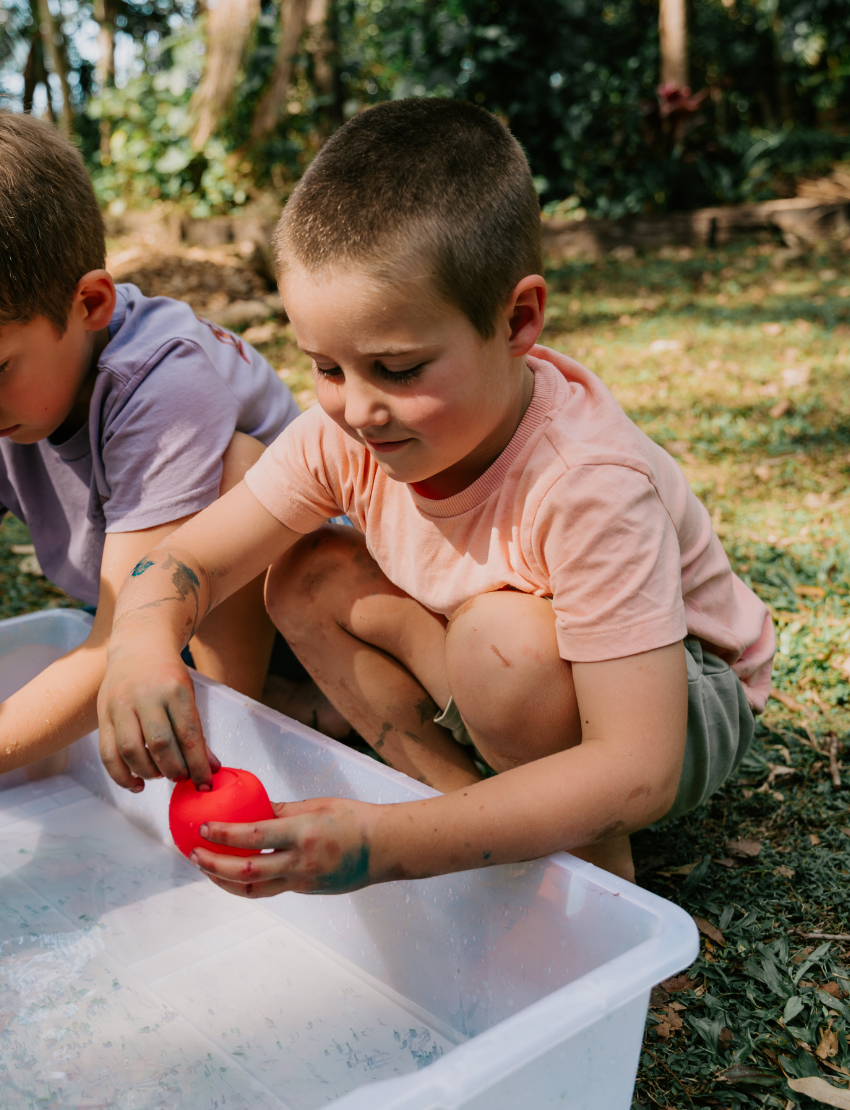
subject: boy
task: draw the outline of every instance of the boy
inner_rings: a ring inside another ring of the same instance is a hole
[[[104,268],[105,244],[102,217],[78,152],[51,127],[28,116],[0,113],[0,513],[11,511],[28,524],[43,572],[66,592],[97,608],[89,639],[4,702],[0,714],[0,772],[27,765],[30,778],[64,769],[65,748],[96,725],[96,696],[106,667],[106,647],[118,587],[145,551],[240,480],[268,444],[299,414],[293,398],[266,361],[235,335],[197,319],[187,305],[164,298],[146,298],[132,285],[115,286]],[[260,575],[201,625],[190,647],[198,669],[254,697],[260,697],[275,633],[264,609]]]
[[[313,357],[320,404],[283,434],[237,487],[154,550],[122,588],[99,702],[102,754],[113,779],[135,791],[157,773],[209,783],[207,755],[180,649],[199,617],[270,565],[265,597],[271,616],[331,701],[390,764],[446,792],[427,801],[387,806],[324,798],[276,806],[276,819],[250,826],[211,824],[201,834],[218,843],[275,849],[250,859],[197,850],[194,860],[225,890],[253,898],[287,890],[337,892],[372,883],[534,858],[562,848],[631,879],[630,832],[698,806],[730,775],[746,751],[768,692],[774,638],[768,610],[734,575],[706,514],[673,460],[630,422],[597,377],[566,357],[537,345],[547,292],[541,270],[539,209],[525,157],[506,129],[482,109],[446,99],[386,103],[354,118],[327,143],[293,193],[276,232],[279,287],[301,347]],[[323,524],[344,510],[357,531]],[[498,774],[480,782],[472,751]]]

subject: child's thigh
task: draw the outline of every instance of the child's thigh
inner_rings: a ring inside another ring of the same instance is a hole
[[[439,702],[441,693],[448,699],[444,665],[445,620],[420,604],[388,579],[366,548],[365,538],[353,528],[329,524],[306,536],[269,569],[266,585],[266,604],[273,621],[306,664],[305,654],[347,652],[365,644],[379,649],[400,661]]]
[[[448,681],[455,703],[478,750],[496,771],[500,771],[573,746],[581,741],[581,727],[570,663],[560,658],[552,603],[547,599],[512,591],[502,591],[476,596],[459,609],[450,622],[446,640],[446,664]]]

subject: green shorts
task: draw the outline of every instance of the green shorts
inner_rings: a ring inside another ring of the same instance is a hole
[[[667,814],[651,827],[657,827],[700,806],[734,773],[750,747],[755,729],[755,720],[741,683],[734,671],[719,657],[704,649],[698,640],[688,637],[685,641],[688,681],[688,714],[685,752],[679,785],[673,805]],[[473,742],[454,702],[451,698],[448,707],[434,718],[435,722],[450,731],[457,742],[474,748]],[[477,760],[486,766],[476,749]]]

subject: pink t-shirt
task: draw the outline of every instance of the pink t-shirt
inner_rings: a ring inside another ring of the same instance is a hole
[[[426,607],[447,617],[472,596],[508,588],[553,599],[560,655],[568,661],[593,662],[632,655],[695,636],[732,666],[745,686],[751,706],[761,712],[768,698],[775,635],[767,607],[735,576],[706,511],[691,490],[678,464],[631,422],[598,377],[561,353],[538,346],[527,359],[535,378],[533,398],[511,441],[489,469],[468,488],[449,498],[434,501],[387,477],[365,447],[345,433],[317,406],[290,424],[247,475],[246,482],[259,501],[286,526],[304,534],[343,512],[365,536],[368,550],[390,580]]]

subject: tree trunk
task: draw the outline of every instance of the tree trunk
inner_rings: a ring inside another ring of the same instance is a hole
[[[305,23],[307,0],[280,0],[281,37],[271,82],[260,98],[255,112],[251,134],[253,140],[263,139],[274,131],[285,109],[292,76],[292,61],[297,53]]]
[[[62,129],[69,136],[73,130],[73,110],[68,79],[68,68],[64,50],[64,40],[49,7],[48,0],[38,0],[38,12],[42,37],[46,56],[50,58],[53,69],[59,79],[63,98],[62,113]],[[48,104],[52,109],[49,83],[47,89]]]
[[[207,26],[207,58],[203,76],[189,106],[198,116],[192,140],[193,148],[201,150],[216,129],[232,98],[236,75],[250,31],[259,13],[260,0],[221,0],[209,11]]]
[[[46,81],[46,75],[41,54],[41,39],[40,35],[36,29],[33,35],[23,73],[24,85],[22,101],[23,110],[26,114],[32,112],[35,88],[40,81]]]
[[[95,77],[100,91],[114,84],[115,70],[114,37],[114,23],[116,15],[115,6],[112,0],[95,0],[93,8],[93,15],[99,26],[99,30],[97,38],[99,51],[95,71]]]
[[[323,102],[319,115],[319,129],[324,139],[343,122],[336,62],[336,45],[331,29],[331,0],[308,0],[305,20],[307,28],[307,50],[311,57],[313,65],[313,82],[317,95]]]
[[[688,87],[687,34],[686,0],[660,0],[659,13],[659,33],[661,60],[661,85],[673,85],[680,88]]]

